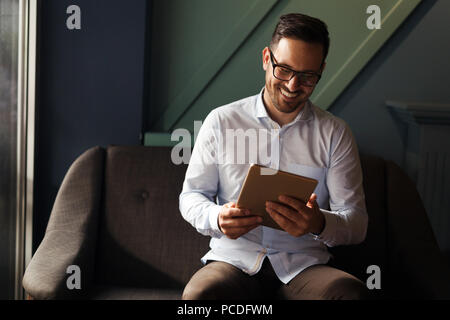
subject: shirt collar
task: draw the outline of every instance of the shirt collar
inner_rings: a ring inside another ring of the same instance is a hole
[[[255,116],[259,118],[269,118],[267,111],[264,105],[263,99],[264,87],[263,87],[259,94],[258,93],[256,104],[256,111]]]
[[[292,122],[287,125],[289,125],[295,123],[299,121],[306,121],[312,119],[313,115],[312,106],[312,104],[309,99],[305,104],[303,108]],[[257,99],[256,104],[255,116],[258,118],[270,118],[265,107],[263,100],[263,95],[265,87],[264,86],[258,95]]]

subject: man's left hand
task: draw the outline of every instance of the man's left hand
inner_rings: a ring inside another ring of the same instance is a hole
[[[288,233],[293,236],[298,237],[308,233],[319,234],[323,231],[325,224],[325,219],[316,202],[317,195],[313,193],[306,204],[295,198],[284,195],[279,196],[278,200],[282,203],[278,203],[270,201],[266,201],[266,210],[279,226]]]

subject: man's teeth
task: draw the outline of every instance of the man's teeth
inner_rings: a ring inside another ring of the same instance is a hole
[[[296,94],[290,93],[280,88],[281,93],[285,96],[289,98],[293,98],[297,96],[299,94]]]

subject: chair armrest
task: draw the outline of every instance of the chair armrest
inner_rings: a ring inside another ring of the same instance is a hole
[[[420,196],[414,184],[400,168],[392,162],[388,162],[386,167],[387,173],[387,191],[388,195],[387,204],[388,210],[389,250],[391,265],[391,269],[394,273],[393,280],[398,286],[403,287],[403,292],[407,291],[411,294],[417,295],[421,298],[436,299],[450,299],[450,268],[443,255],[440,251]],[[405,290],[406,286],[413,290]]]
[[[93,264],[94,258],[93,253],[88,244],[92,243],[92,239],[88,239],[86,235],[74,232],[52,230],[54,231],[47,232],[44,239],[37,250],[26,270],[23,280],[23,285],[27,293],[35,299],[59,299],[81,297],[86,294],[89,288],[93,270]],[[68,278],[73,273],[67,273],[67,268],[72,265],[76,265],[80,267],[80,274],[81,290],[74,289],[69,290],[66,283]]]
[[[67,173],[58,192],[49,221],[44,238],[35,253],[26,269],[22,283],[26,292],[35,299],[57,299],[81,297],[87,294],[94,275],[94,267],[99,212],[101,208],[102,191],[103,183],[105,150],[99,147],[95,147],[86,151],[72,164]],[[67,279],[72,275],[65,272],[70,265],[78,265],[81,272],[81,289],[69,289],[66,284]]]

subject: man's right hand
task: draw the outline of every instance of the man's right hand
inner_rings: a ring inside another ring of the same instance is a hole
[[[220,229],[228,238],[232,239],[236,239],[252,230],[260,225],[262,221],[261,217],[255,215],[251,215],[249,209],[237,208],[235,203],[230,202],[223,205],[218,217],[218,224]]]

